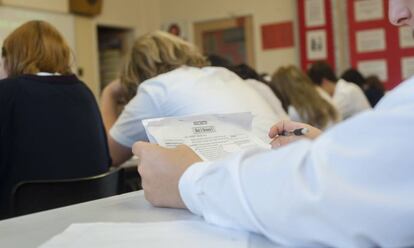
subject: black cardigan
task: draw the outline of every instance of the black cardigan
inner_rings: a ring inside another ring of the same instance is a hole
[[[11,193],[14,186],[21,181],[28,180],[63,179],[96,175],[107,171],[111,163],[107,144],[105,131],[99,109],[93,95],[84,83],[77,79],[76,75],[62,76],[46,76],[25,75],[0,81],[0,219],[6,217],[9,211]]]

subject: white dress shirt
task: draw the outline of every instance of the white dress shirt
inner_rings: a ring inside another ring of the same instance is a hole
[[[342,79],[339,79],[336,85],[333,97],[332,97],[343,119],[346,119],[358,113],[371,108],[371,106],[363,91],[362,91],[360,87],[353,83],[348,82]]]
[[[148,140],[141,121],[144,119],[173,116],[182,116],[198,114],[209,114],[243,112],[251,112],[254,117],[252,125],[253,132],[260,138],[267,142],[271,140],[268,137],[268,132],[271,126],[281,118],[278,115],[260,94],[234,73],[224,68],[218,67],[206,67],[202,68],[188,67],[185,66],[163,74],[159,75],[140,84],[137,91],[137,95],[128,103],[120,116],[110,131],[110,134],[113,139],[124,146],[131,147],[136,141],[143,140]]]
[[[414,77],[398,87],[383,99],[374,110],[365,112],[339,124],[327,131],[314,141],[302,140],[272,151],[252,150],[240,153],[221,161],[197,163],[187,169],[180,180],[179,187],[182,198],[188,208],[195,214],[203,216],[206,221],[218,225],[261,233],[277,244],[299,247],[319,246],[350,247],[414,247],[414,241],[414,108]]]
[[[279,119],[287,119],[288,121],[289,117],[285,110],[284,110],[280,101],[269,86],[262,82],[252,79],[246,79],[245,82],[246,82],[258,92],[268,103],[272,108],[274,112],[278,115]]]

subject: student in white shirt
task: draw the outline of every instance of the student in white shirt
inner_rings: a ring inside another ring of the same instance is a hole
[[[346,82],[345,80],[341,79],[338,80],[335,74],[330,65],[323,61],[312,64],[308,71],[308,74],[312,81],[326,91],[333,99],[343,119],[346,119],[358,113],[371,108],[371,107],[366,97],[360,87],[352,83]]]
[[[236,73],[240,77],[248,84],[256,90],[269,104],[272,108],[274,112],[278,115],[280,119],[288,120],[289,118],[286,112],[283,108],[281,102],[267,83],[262,80],[257,72],[251,67],[243,63],[235,66],[231,66],[229,62],[226,68]],[[225,60],[222,59],[223,68],[226,66]],[[215,56],[216,60],[221,57]]]
[[[281,120],[278,115],[260,94],[253,89],[234,73],[224,68],[214,67],[206,67],[207,62],[204,58],[191,44],[165,32],[157,31],[138,38],[134,45],[126,71],[127,76],[121,77],[120,83],[124,84],[124,88],[137,88],[136,94],[127,104],[119,117],[110,129],[109,134],[109,146],[114,165],[119,165],[132,156],[131,146],[138,141],[146,141],[147,137],[141,121],[147,119],[161,117],[201,114],[231,113],[238,112],[251,112],[253,116],[252,130],[258,137],[268,142],[271,141],[267,135],[269,128],[277,121]]]
[[[272,151],[249,151],[237,154],[230,158],[214,162],[200,162],[199,158],[187,146],[181,146],[175,149],[167,149],[141,142],[134,145],[134,153],[142,158],[138,169],[141,175],[146,198],[156,206],[186,208],[213,224],[260,233],[279,244],[297,247],[313,247],[317,246],[340,247],[414,247],[414,154],[412,145],[414,120],[414,78],[410,78],[384,97],[374,110],[365,112],[337,125],[318,137],[318,130],[302,124],[287,122],[277,124],[271,131],[271,136],[275,137],[274,145],[289,143],[298,137],[277,137],[276,134],[283,130],[307,126],[311,130],[306,138]],[[408,24],[414,28],[414,0],[389,0],[390,8],[390,19],[394,25]]]
[[[340,120],[338,112],[329,96],[312,83],[308,76],[295,66],[287,66],[285,67],[280,67],[273,75],[270,84],[271,87],[282,103],[283,108],[287,111],[291,120],[296,121],[303,122],[322,129],[329,127]]]

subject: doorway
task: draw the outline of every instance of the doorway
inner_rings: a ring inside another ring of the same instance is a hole
[[[254,68],[255,64],[253,38],[253,31],[252,16],[244,16],[235,18],[198,22],[194,24],[195,43],[205,55],[215,54],[223,57],[235,64],[246,63]]]

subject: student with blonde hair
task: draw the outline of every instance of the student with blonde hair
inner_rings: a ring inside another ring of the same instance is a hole
[[[107,128],[110,128],[109,143],[110,150],[114,165],[118,165],[127,160],[132,154],[131,147],[136,141],[147,140],[146,134],[141,122],[144,119],[171,116],[181,116],[188,115],[239,112],[251,112],[255,116],[253,122],[253,130],[260,138],[270,141],[267,136],[267,132],[273,122],[279,120],[277,115],[262,96],[234,73],[224,68],[214,67],[207,67],[207,61],[193,45],[173,35],[160,31],[156,31],[139,37],[133,47],[127,64],[117,86],[114,82],[105,91],[103,97],[103,112],[107,119],[116,120],[115,124],[107,121]],[[123,93],[127,99],[133,97],[125,107],[117,121],[115,111],[107,111],[115,108],[116,97]]]
[[[10,216],[10,204],[13,188],[20,182],[26,180],[41,180],[64,179],[92,176],[105,172],[111,163],[107,146],[105,133],[98,106],[92,93],[71,71],[71,51],[63,38],[53,26],[43,21],[31,21],[24,24],[11,33],[4,41],[1,55],[6,79],[0,80],[0,219]]]
[[[329,96],[322,89],[318,89],[300,69],[294,66],[280,67],[273,75],[270,84],[271,88],[281,101],[283,107],[292,121],[297,121],[306,123],[319,128],[324,129],[335,123],[340,119],[337,110]]]

